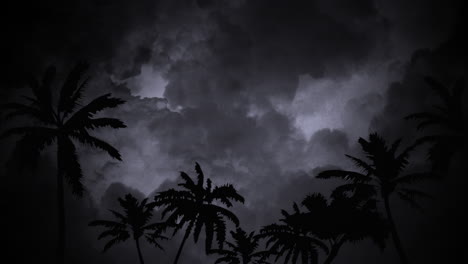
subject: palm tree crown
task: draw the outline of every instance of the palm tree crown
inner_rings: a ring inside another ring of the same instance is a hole
[[[68,181],[74,194],[81,196],[84,189],[81,181],[82,173],[73,139],[85,145],[103,150],[116,160],[122,160],[119,151],[106,142],[89,134],[90,131],[103,127],[120,128],[126,127],[121,120],[114,118],[93,118],[96,113],[107,108],[113,108],[125,103],[121,99],[113,98],[108,94],[97,97],[85,106],[80,105],[84,90],[90,78],[81,81],[88,68],[88,63],[78,63],[67,77],[60,91],[57,102],[54,102],[52,86],[56,73],[55,67],[48,67],[41,84],[32,78],[29,83],[33,93],[32,97],[23,96],[29,103],[11,103],[1,106],[6,112],[4,118],[8,119],[21,116],[30,119],[33,125],[21,126],[8,129],[2,134],[1,138],[13,135],[22,135],[17,142],[10,162],[20,161],[25,165],[35,164],[39,153],[48,145],[56,142],[58,146],[58,170]]]
[[[266,245],[271,255],[276,255],[275,263],[279,258],[284,256],[284,264],[291,263],[295,264],[300,257],[303,264],[314,263],[318,263],[318,248],[322,249],[326,254],[330,253],[327,247],[323,242],[310,232],[307,222],[304,221],[303,215],[300,211],[298,205],[294,202],[293,207],[294,212],[291,214],[284,210],[281,211],[284,218],[280,219],[281,224],[271,224],[262,228],[260,232],[261,237],[267,238]]]
[[[178,184],[183,190],[170,189],[159,193],[155,196],[155,205],[165,207],[162,213],[162,217],[170,214],[166,220],[167,223],[175,226],[174,230],[174,234],[182,228],[186,224],[185,234],[174,263],[177,263],[182,249],[185,242],[192,232],[195,243],[197,243],[203,226],[204,227],[206,236],[205,245],[205,249],[208,253],[212,246],[212,241],[215,235],[219,247],[222,248],[225,240],[226,226],[225,218],[231,221],[238,227],[239,221],[235,214],[229,210],[214,203],[218,202],[228,207],[234,206],[232,201],[244,203],[244,199],[236,190],[232,185],[228,184],[221,186],[212,186],[211,180],[207,178],[205,183],[205,177],[199,164],[196,162],[195,169],[197,176],[197,182],[195,182],[184,172],[179,173],[184,182]]]
[[[387,230],[385,221],[376,210],[376,203],[375,199],[364,199],[368,195],[359,197],[355,194],[350,197],[345,196],[335,192],[330,203],[322,194],[317,193],[309,195],[302,201],[302,205],[307,208],[307,212],[302,215],[302,220],[309,231],[322,240],[328,242],[328,254],[324,263],[327,264],[331,263],[337,255],[339,250],[344,243],[361,241],[366,238],[371,238],[379,247],[383,249],[385,245],[385,239],[387,235]]]
[[[154,245],[160,249],[163,249],[157,240],[166,240],[167,238],[161,235],[165,228],[164,224],[160,223],[149,223],[152,219],[154,207],[151,203],[147,204],[147,199],[143,199],[140,203],[135,197],[128,193],[123,199],[118,197],[119,204],[124,210],[123,214],[113,210],[109,210],[118,221],[106,220],[96,220],[89,223],[89,226],[102,226],[107,229],[99,235],[98,239],[109,237],[111,238],[104,247],[104,251],[106,251],[114,245],[125,241],[131,237],[136,241],[140,260],[142,263],[142,258],[139,244],[139,240],[143,235],[148,242]]]
[[[421,142],[428,142],[433,143],[429,149],[428,154],[429,159],[432,163],[434,171],[443,171],[447,169],[450,159],[457,150],[462,146],[468,144],[466,140],[466,136],[468,128],[468,123],[467,116],[464,116],[463,101],[462,103],[465,86],[463,79],[460,79],[454,84],[451,90],[435,79],[429,77],[425,77],[425,81],[429,86],[438,96],[441,100],[442,104],[433,105],[433,111],[422,112],[414,113],[405,117],[408,121],[412,119],[419,121],[417,129],[426,129],[431,127],[437,129],[432,135],[425,136],[420,139]]]
[[[369,162],[364,160],[350,155],[345,155],[353,161],[355,165],[364,172],[340,170],[327,170],[318,174],[317,178],[323,179],[334,178],[341,178],[351,183],[342,185],[335,189],[335,194],[340,192],[353,191],[359,188],[361,192],[366,191],[364,192],[376,195],[380,192],[380,194],[387,197],[395,192],[404,200],[410,203],[412,206],[419,207],[414,201],[413,197],[427,197],[427,195],[415,189],[407,187],[417,181],[434,178],[435,174],[427,172],[402,174],[409,164],[409,155],[419,143],[416,143],[406,148],[400,154],[396,154],[401,140],[396,141],[388,147],[386,141],[376,133],[371,133],[368,140],[361,138],[358,141]]]
[[[427,76],[424,79],[429,86],[438,96],[441,100],[442,104],[433,105],[433,111],[427,112],[419,112],[407,116],[406,119],[415,119],[420,121],[417,128],[421,129],[432,126],[443,128],[447,131],[460,132],[464,129],[463,114],[463,107],[462,103],[465,86],[464,80],[460,79],[453,85],[452,89],[450,89],[432,77]]]
[[[5,131],[0,137],[3,138],[15,135],[21,136],[16,144],[9,162],[11,168],[22,168],[28,166],[34,166],[41,151],[47,146],[55,142],[57,146],[57,190],[58,230],[58,242],[57,259],[58,263],[65,263],[65,213],[63,177],[67,180],[72,189],[73,194],[81,197],[84,191],[84,187],[81,180],[83,176],[74,141],[77,141],[85,145],[103,150],[116,160],[121,160],[120,152],[108,143],[89,134],[89,132],[98,128],[109,127],[116,129],[126,127],[123,122],[115,118],[93,118],[96,113],[108,108],[114,108],[124,103],[121,99],[113,98],[108,94],[97,97],[85,106],[81,106],[81,100],[89,78],[82,80],[88,68],[88,63],[78,63],[68,75],[59,92],[57,100],[55,100],[52,85],[57,72],[53,66],[48,68],[41,82],[39,82],[32,77],[29,81],[29,85],[32,90],[32,96],[22,96],[29,103],[10,103],[0,106],[5,112],[5,119],[24,117],[30,120],[27,125],[11,128]]]
[[[269,253],[269,251],[257,251],[261,237],[257,235],[256,236],[254,231],[248,233],[239,227],[234,231],[229,231],[234,242],[226,242],[226,244],[229,249],[215,249],[210,251],[210,253],[218,254],[223,256],[216,260],[215,264],[221,263],[234,264],[269,264],[265,260]]]
[[[393,219],[390,208],[389,201],[391,194],[397,193],[401,199],[407,202],[416,209],[421,207],[416,203],[415,198],[428,197],[428,195],[418,190],[407,187],[417,181],[434,178],[434,174],[430,172],[402,174],[409,163],[409,157],[410,153],[420,143],[418,142],[408,147],[398,154],[397,153],[401,140],[397,140],[388,146],[385,140],[376,133],[369,134],[369,141],[362,138],[358,141],[368,161],[348,155],[345,155],[353,161],[355,165],[364,172],[360,172],[341,170],[330,170],[324,171],[318,174],[317,178],[327,179],[330,178],[340,178],[350,182],[336,188],[334,193],[344,193],[358,190],[362,192],[374,195],[380,194],[384,203],[387,216],[394,241],[401,258],[401,263],[408,263],[407,259],[400,242]]]

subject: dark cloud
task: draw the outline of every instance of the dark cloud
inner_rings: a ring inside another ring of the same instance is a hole
[[[85,226],[93,218],[108,216],[106,209],[118,207],[116,198],[130,192],[141,198],[154,196],[155,192],[176,186],[179,171],[193,172],[194,161],[198,161],[215,184],[233,183],[246,200],[246,205],[233,208],[247,229],[257,229],[278,219],[281,208],[290,209],[293,201],[299,202],[306,194],[313,192],[328,193],[338,182],[313,179],[320,170],[333,167],[351,168],[352,164],[343,154],[360,155],[356,140],[372,131],[378,131],[391,139],[404,136],[406,145],[420,134],[411,123],[402,119],[405,115],[429,107],[435,100],[420,77],[429,73],[448,84],[458,76],[467,75],[465,28],[462,22],[455,27],[459,1],[360,1],[242,1],[110,1],[100,0],[67,2],[47,1],[28,5],[10,4],[5,12],[6,46],[3,50],[7,70],[2,82],[2,101],[9,100],[25,89],[14,90],[28,72],[41,73],[47,64],[57,64],[61,79],[77,59],[89,59],[92,63],[92,80],[86,99],[109,92],[127,101],[126,105],[103,114],[120,117],[129,127],[118,131],[102,131],[98,135],[117,147],[123,155],[123,162],[112,161],[100,151],[79,148],[88,194],[82,201],[67,197],[67,218],[70,229],[70,258],[76,262],[129,263],[136,261],[136,251],[131,243],[120,245],[105,254],[100,253],[103,243],[96,240],[98,230]],[[20,251],[23,239],[39,246],[30,255],[45,261],[52,261],[55,244],[55,222],[54,165],[52,148],[46,151],[42,166],[32,180],[10,176],[4,187],[12,214],[10,236],[14,238],[12,246]],[[443,211],[456,220],[456,208],[447,208],[447,203],[440,203],[427,217],[417,216],[403,205],[396,204],[396,213],[401,222],[404,241],[412,259],[444,260],[437,250],[438,242],[427,246],[428,234],[435,225],[445,224]],[[394,263],[396,254],[390,245],[383,253],[369,243],[345,246],[336,263]],[[145,245],[143,250],[146,257],[164,263],[171,261],[181,240],[180,233],[167,243],[165,254]],[[190,240],[181,258],[188,263],[207,263],[201,244],[195,245]],[[445,187],[426,186],[442,198],[455,189],[451,197],[463,202],[456,184]],[[421,152],[415,156],[416,166],[425,167],[423,156]],[[435,236],[441,239],[459,238],[440,231]],[[9,150],[13,142],[6,142],[4,149]],[[432,249],[431,254],[425,253],[426,246]],[[456,233],[455,227],[445,230]],[[442,252],[450,252],[447,245]]]

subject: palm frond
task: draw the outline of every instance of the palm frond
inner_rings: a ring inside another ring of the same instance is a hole
[[[311,212],[318,212],[316,213],[322,212],[328,206],[326,198],[321,194],[319,193],[315,193],[311,195],[307,195],[303,200],[301,204],[308,210]]]
[[[239,220],[235,214],[229,210],[219,206],[215,205],[209,205],[209,209],[215,212],[216,212],[224,217],[225,217],[235,224],[237,228],[240,225]]]
[[[234,204],[229,200],[232,200],[238,202],[244,203],[244,197],[239,194],[232,184],[225,184],[227,185],[220,186],[216,186],[211,193],[211,199],[220,201],[228,207],[230,207]]]
[[[108,143],[102,140],[95,137],[88,135],[90,134],[76,133],[71,133],[70,136],[78,141],[83,144],[86,145],[103,150],[113,158],[118,160],[121,161],[121,156],[118,150]]]
[[[222,249],[225,241],[226,239],[226,231],[227,229],[226,224],[222,217],[219,215],[212,221],[214,224],[214,231],[216,235],[216,239],[218,243],[218,247]],[[211,249],[211,243],[209,243],[205,250],[208,251]]]
[[[58,104],[58,110],[63,113],[65,117],[72,112],[78,103],[79,99],[81,99],[83,90],[87,82],[86,81],[81,84],[79,84],[89,67],[88,63],[82,62],[78,62],[75,66],[70,72],[67,77],[61,89]]]
[[[374,158],[377,152],[378,153],[387,152],[387,146],[385,140],[377,133],[371,133],[369,136],[369,141],[368,141],[363,138],[359,138],[358,142],[361,146],[362,150],[366,153],[369,158]]]
[[[126,102],[121,99],[111,97],[110,93],[96,98],[88,104],[80,109],[71,116],[65,123],[65,127],[81,127],[91,118],[98,112],[108,108],[114,108]]]
[[[181,177],[183,178],[184,182],[177,185],[187,188],[187,189],[192,191],[195,190],[195,184],[194,182],[185,172],[181,171],[180,174]]]
[[[413,144],[404,149],[394,160],[397,167],[397,172],[399,173],[403,171],[409,163],[409,159],[408,161],[411,152],[424,143],[424,141],[420,140],[416,140]]]
[[[196,161],[195,166],[195,170],[197,174],[197,180],[198,178],[197,185],[201,187],[203,186],[204,178],[204,174],[199,164]]]
[[[373,173],[374,169],[373,167],[364,161],[360,159],[353,156],[349,155],[346,154],[345,156],[353,161],[356,166],[361,169],[368,174],[369,174]]]
[[[111,240],[107,242],[103,250],[103,252],[105,252],[109,249],[114,245],[118,243],[126,241],[130,236],[128,233],[129,232],[121,232],[120,235]]]
[[[93,130],[99,128],[108,127],[116,129],[122,128],[126,128],[127,127],[124,123],[124,122],[119,119],[113,118],[99,118],[93,119],[91,118],[86,121],[88,122],[83,123],[81,127],[75,128],[71,128],[69,129],[75,130],[84,129],[88,129]]]
[[[120,213],[114,210],[110,209],[109,208],[109,212],[111,212],[114,216],[115,217],[119,219],[120,219],[121,223],[122,223],[126,224],[127,222],[127,217]]]
[[[442,126],[450,127],[451,125],[451,121],[445,117],[442,116],[434,113],[428,112],[417,112],[419,113],[414,113],[409,115],[404,118],[407,120],[421,120],[417,126],[417,129],[421,130],[429,126],[437,125]]]

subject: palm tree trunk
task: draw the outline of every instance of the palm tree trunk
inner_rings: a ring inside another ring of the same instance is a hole
[[[383,198],[388,221],[390,225],[390,229],[395,246],[399,255],[401,264],[408,264],[408,260],[405,252],[396,229],[396,226],[394,222],[390,208],[388,195],[384,195]]]
[[[60,156],[57,150],[57,203],[58,225],[58,230],[57,261],[58,264],[64,264],[65,262],[65,213],[64,196],[63,175],[60,162]]]
[[[335,259],[337,255],[339,250],[345,241],[345,238],[341,238],[341,240],[339,240],[339,242],[332,245],[330,252],[324,262],[324,264],[330,264]]]
[[[139,239],[135,239],[135,241],[138,253],[140,264],[144,264],[144,262],[141,251],[139,241]]]
[[[177,264],[183,248],[185,243],[189,236],[193,225],[193,222],[191,222],[187,228],[185,233],[181,244],[178,250],[176,257],[174,261],[174,264]]]

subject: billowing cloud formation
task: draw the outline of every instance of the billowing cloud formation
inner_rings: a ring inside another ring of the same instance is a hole
[[[451,57],[445,63],[443,49],[417,51],[410,62],[409,55],[417,48],[435,48],[451,34],[457,4],[432,1],[397,1],[391,5],[383,1],[304,1],[265,1],[139,1],[102,1],[75,1],[66,4],[49,1],[37,3],[25,15],[31,16],[13,32],[14,43],[25,43],[24,47],[12,44],[12,57],[7,57],[12,73],[2,82],[13,87],[20,84],[24,72],[40,72],[46,64],[55,63],[66,72],[75,60],[85,58],[93,63],[93,81],[88,91],[88,98],[110,91],[128,103],[108,113],[125,121],[128,128],[118,131],[102,131],[99,136],[108,140],[122,152],[123,162],[115,162],[98,151],[80,148],[80,155],[86,177],[85,183],[89,191],[89,209],[73,203],[77,220],[69,225],[83,227],[92,217],[106,216],[105,209],[117,206],[114,199],[126,192],[132,192],[144,197],[178,182],[178,170],[192,173],[194,162],[198,161],[215,184],[233,183],[246,198],[245,206],[233,208],[245,226],[254,230],[279,218],[279,208],[288,208],[306,194],[315,191],[327,193],[336,183],[319,181],[312,177],[325,166],[352,166],[344,157],[344,153],[356,153],[356,139],[372,131],[379,131],[393,139],[402,135],[412,138],[417,136],[401,118],[431,102],[422,83],[419,74],[434,74],[440,71],[438,67],[460,63]],[[76,231],[78,252],[99,262],[128,263],[135,259],[133,245],[123,245],[109,254],[96,256],[102,244],[95,241],[96,231],[81,232]],[[180,236],[168,243],[166,255],[145,247],[148,257],[159,258],[163,264],[174,255]],[[206,263],[199,245],[189,244],[183,258],[188,263]],[[361,263],[361,255],[349,250],[336,263]],[[386,263],[394,263],[393,252],[385,254]],[[434,25],[426,23],[434,18],[440,21],[434,31]],[[371,255],[368,263],[377,262]],[[461,46],[445,48],[459,50]],[[92,243],[92,249],[87,249],[87,243]],[[457,67],[466,71],[465,64]]]

